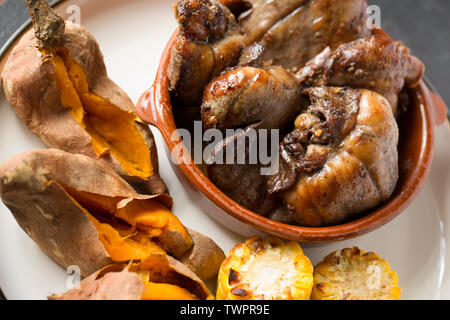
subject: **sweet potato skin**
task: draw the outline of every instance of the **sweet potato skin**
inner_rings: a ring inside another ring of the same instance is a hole
[[[84,155],[73,155],[57,149],[49,149],[28,152],[15,156],[0,166],[0,195],[3,201],[11,211],[22,229],[40,246],[42,250],[59,264],[66,268],[71,265],[79,265],[83,276],[87,276],[112,262],[99,239],[99,234],[95,227],[83,210],[65,190],[64,186],[83,192],[114,198],[118,197],[141,200],[154,199],[166,205],[171,205],[171,198],[165,195],[155,196],[146,196],[137,194],[132,187],[110,168]]]
[[[168,255],[154,254],[147,259],[138,264],[131,267],[131,270],[136,271],[149,270],[151,275],[150,278],[159,283],[167,283],[176,285],[186,289],[201,299],[205,299],[209,300],[213,299],[212,294],[200,278],[189,268],[178,260]]]
[[[153,170],[153,175],[145,179],[129,175],[119,162],[109,153],[99,156],[95,153],[90,136],[72,117],[66,108],[62,105],[58,88],[54,75],[55,67],[38,48],[38,42],[34,34],[34,30],[30,30],[23,37],[12,52],[3,70],[1,77],[6,97],[14,110],[25,125],[49,147],[63,150],[70,153],[83,154],[102,162],[110,167],[131,183],[144,183],[152,194],[167,192],[166,188],[158,173],[158,161],[155,141],[149,127],[137,121],[136,124],[150,151]],[[71,56],[85,71],[90,90],[121,109],[136,114],[134,104],[124,91],[108,78],[102,54],[95,38],[83,27],[66,21],[66,25],[63,44]]]
[[[206,281],[218,275],[221,264],[225,259],[225,255],[223,251],[213,240],[202,234],[194,230],[188,229],[188,231],[193,241],[194,245],[186,255],[179,260],[184,264],[200,278],[204,281]]]
[[[105,270],[100,270],[83,280],[80,284],[80,289],[72,289],[63,294],[55,294],[48,297],[49,300],[140,300],[144,289],[144,285],[141,278],[135,273],[124,270],[120,272],[109,272],[100,277],[102,273],[105,273]]]

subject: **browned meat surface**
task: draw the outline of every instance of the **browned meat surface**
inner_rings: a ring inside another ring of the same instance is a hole
[[[261,175],[261,166],[259,163],[255,164],[250,164],[249,147],[249,141],[246,135],[249,129],[253,129],[257,126],[252,125],[219,144],[216,151],[212,156],[222,155],[226,155],[226,149],[228,144],[233,143],[236,145],[234,156],[234,164],[213,164],[208,166],[208,175],[212,182],[217,186],[232,199],[244,207],[265,216],[281,204],[278,197],[268,193],[266,182],[266,176]],[[239,164],[238,157],[242,156],[237,147],[240,142],[245,151],[243,164]]]
[[[265,49],[263,57],[263,61],[269,61],[274,65],[280,65],[295,72],[302,67],[311,59],[327,47],[334,49],[340,45],[363,37],[369,36],[371,32],[367,27],[367,4],[365,0],[311,0],[304,5],[299,7],[271,28],[263,37],[261,41]]]
[[[180,27],[180,33],[172,50],[170,65],[168,71],[170,86],[175,99],[185,105],[199,104],[205,87],[211,80],[227,68],[236,66],[243,50],[247,48],[241,60],[242,65],[261,66],[263,61],[269,64],[280,65],[288,69],[297,70],[326,47],[334,48],[341,44],[371,34],[366,25],[366,6],[366,0],[223,0],[179,0],[176,7],[176,14]],[[260,40],[262,46],[250,46]],[[231,9],[238,15],[237,21]]]
[[[263,58],[264,48],[261,43],[257,42],[242,51],[238,66],[244,66],[263,67],[264,63]]]
[[[239,14],[243,11],[246,12],[239,16],[242,26],[238,24],[234,15],[223,3],[215,0],[178,0],[175,12],[180,26],[180,33],[172,49],[170,64],[168,70],[168,75],[172,92],[175,99],[182,104],[189,105],[199,104],[205,87],[210,81],[228,67],[232,67],[238,64],[241,51],[259,39],[277,21],[307,0],[251,1],[222,1]]]
[[[246,45],[245,39],[233,15],[228,8],[219,2],[212,0],[179,0],[176,7],[175,13],[180,26],[180,32],[172,49],[170,64],[168,70],[168,75],[171,89],[176,100],[184,104],[200,104],[204,87],[216,76],[225,69],[237,64],[242,50]]]
[[[388,101],[380,95],[372,91],[325,87],[305,89],[311,100],[311,105],[297,118],[294,131],[285,138],[280,147],[280,168],[279,173],[269,178],[268,185],[270,193],[278,193],[299,224],[312,227],[338,224],[346,221],[367,210],[374,208],[391,196],[395,188],[398,177],[398,157],[397,148],[399,132]]]
[[[381,94],[389,101],[395,114],[397,114],[398,96],[405,84],[409,87],[416,87],[424,74],[424,66],[422,62],[410,54],[409,49],[399,42],[394,41],[382,31],[376,31],[374,35],[345,44],[334,51],[325,50],[295,75],[302,84],[308,86],[313,85],[346,86],[369,89]]]
[[[250,67],[240,67],[224,73],[218,77],[206,88],[201,109],[204,127],[221,129],[243,127],[258,122],[261,129],[280,129],[287,125],[299,113],[301,106],[301,97],[300,86],[293,75],[280,67],[272,67],[265,69]]]
[[[235,149],[234,164],[207,163],[208,177],[233,200],[245,207],[277,221],[314,227],[333,225],[345,222],[378,206],[392,195],[398,179],[398,129],[394,115],[408,103],[405,88],[417,86],[424,73],[424,65],[410,53],[408,48],[392,39],[380,30],[369,30],[367,26],[367,0],[178,0],[176,13],[180,26],[180,33],[173,48],[168,73],[173,97],[183,105],[201,105],[201,116],[204,129],[216,128],[222,131],[239,128],[244,130],[219,142],[211,157],[223,155],[231,144],[240,145],[245,144],[245,149]],[[261,174],[262,163],[249,162],[251,156],[246,137],[251,129],[279,129],[284,134],[290,131],[281,142],[279,152],[279,172],[269,177]],[[292,124],[296,115],[294,130]]]
[[[296,225],[297,223],[295,219],[293,214],[288,210],[286,206],[281,205],[276,208],[269,214],[268,218],[274,221],[286,224],[292,225]]]
[[[211,43],[224,37],[227,30],[230,18],[226,11],[220,4],[208,1],[200,0],[190,0],[188,1],[180,1],[176,8],[176,16],[185,36],[191,40],[200,42]]]
[[[265,69],[250,67],[240,67],[224,73],[214,80],[206,89],[202,106],[202,118],[205,129],[214,128],[222,130],[230,128],[275,129],[283,128],[293,120],[300,110],[302,103],[301,88],[293,75],[280,67],[272,67]],[[269,195],[266,184],[266,176],[261,175],[262,165],[258,162],[250,165],[248,144],[245,144],[245,161],[241,164],[236,161],[239,151],[234,156],[236,164],[216,164],[208,166],[208,174],[211,180],[232,199],[243,206],[266,216],[279,202],[278,197]],[[245,143],[245,134],[237,134],[224,142],[219,150],[223,151],[230,142]]]
[[[241,7],[247,7],[248,9],[240,14],[238,18],[239,23],[241,24],[248,35],[251,42],[259,41],[267,31],[279,21],[287,16],[296,9],[302,6],[310,0],[239,0],[241,1],[233,0],[221,0],[227,5],[235,6],[240,2],[242,3]]]

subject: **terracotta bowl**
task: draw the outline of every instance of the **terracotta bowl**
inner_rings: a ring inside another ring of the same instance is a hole
[[[400,176],[395,193],[388,202],[361,218],[347,223],[331,227],[315,228],[292,226],[270,220],[237,204],[215,186],[193,161],[174,166],[176,172],[184,184],[188,180],[197,191],[188,190],[193,194],[200,192],[211,202],[202,208],[224,225],[244,235],[250,235],[256,229],[265,233],[287,239],[303,242],[329,242],[353,238],[370,232],[386,224],[403,212],[417,196],[428,176],[432,163],[435,127],[445,121],[447,112],[445,105],[440,97],[435,94],[422,82],[420,86],[410,91],[411,104],[408,112],[399,123],[400,129],[399,158]],[[137,106],[139,115],[144,121],[154,126],[160,130],[170,152],[178,145],[182,143],[181,138],[173,139],[172,135],[177,129],[172,108],[167,73],[171,50],[177,33],[176,31],[167,45],[162,57],[155,83],[140,99]],[[182,156],[190,157],[189,152],[185,149]],[[201,195],[193,201],[203,202]]]

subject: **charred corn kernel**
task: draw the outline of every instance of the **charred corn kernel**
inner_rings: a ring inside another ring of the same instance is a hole
[[[216,299],[221,300],[309,300],[313,284],[313,267],[310,261],[304,254],[302,249],[298,243],[291,241],[287,242],[274,238],[253,237],[232,249],[223,263],[219,272]]]
[[[401,289],[398,285],[398,281],[397,274],[391,270],[389,265],[385,260],[380,258],[377,254],[371,252],[367,253],[359,248],[355,247],[334,252],[326,257],[323,262],[319,263],[314,270],[314,286],[311,298],[313,300],[400,300],[401,293]]]

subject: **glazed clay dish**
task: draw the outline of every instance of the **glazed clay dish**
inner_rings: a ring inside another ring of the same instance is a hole
[[[426,180],[430,170],[433,156],[434,138],[435,127],[443,123],[446,118],[446,108],[441,98],[430,90],[423,80],[418,80],[414,86],[403,91],[403,96],[407,96],[408,106],[405,112],[398,119],[399,134],[398,151],[398,179],[389,197],[374,209],[366,210],[364,214],[342,223],[330,223],[326,226],[308,227],[299,226],[275,221],[245,207],[233,200],[211,181],[205,173],[190,157],[190,152],[185,148],[180,151],[179,145],[183,143],[181,137],[173,140],[173,134],[178,129],[176,118],[183,117],[184,109],[176,107],[178,96],[174,95],[170,80],[171,57],[177,49],[173,46],[179,44],[181,30],[177,30],[169,41],[161,59],[155,83],[140,99],[137,106],[139,116],[146,122],[158,128],[161,132],[170,152],[177,151],[177,156],[192,160],[175,165],[178,172],[182,174],[196,189],[202,193],[219,208],[241,222],[265,233],[287,239],[304,242],[329,242],[354,238],[372,231],[386,224],[405,210],[417,196]],[[253,55],[258,48],[248,44],[250,49],[246,51],[247,61],[241,61],[243,68],[259,59],[258,54]],[[385,95],[393,107],[401,104],[397,100],[398,92],[390,96],[387,90]],[[194,105],[195,97],[187,95],[180,98]],[[376,36],[385,37],[384,31],[373,32]],[[232,72],[223,67],[224,72],[220,77],[228,72]],[[303,74],[303,81],[311,75]],[[310,64],[312,70],[317,59]],[[328,54],[326,50],[317,57]],[[292,67],[289,71],[299,71]],[[227,33],[234,29],[229,27]],[[265,43],[270,48],[271,43]]]

